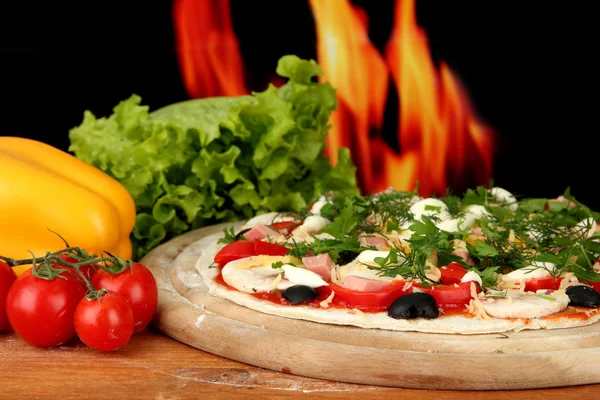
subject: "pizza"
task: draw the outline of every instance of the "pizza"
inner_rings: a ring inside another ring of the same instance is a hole
[[[277,212],[255,216],[237,229],[232,228],[205,238],[196,267],[211,294],[256,311],[288,318],[373,329],[458,334],[478,334],[540,329],[570,328],[596,323],[600,318],[600,243],[599,214],[575,199],[568,190],[556,198],[519,198],[501,187],[490,185],[469,189],[461,197],[450,193],[440,197],[421,197],[416,189],[410,192],[390,189],[368,196],[350,196],[332,192],[323,195],[308,208],[298,213]]]

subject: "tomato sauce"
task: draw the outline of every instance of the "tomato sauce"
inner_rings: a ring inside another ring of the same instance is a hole
[[[470,317],[474,317],[474,315],[470,313],[469,312],[465,306],[461,306],[451,307],[448,306],[442,309],[440,316],[453,316]]]
[[[215,277],[215,281],[216,283],[225,287],[230,290],[232,290],[236,291],[238,290],[234,287],[227,284],[224,280],[222,276],[222,272],[221,271],[222,267],[219,267],[219,274]]]
[[[347,303],[342,300],[336,300],[334,295],[334,298],[330,306],[334,306],[341,309],[357,309],[363,312],[370,313],[383,312],[387,312],[389,307],[385,306],[367,305],[347,305]]]
[[[600,308],[595,309],[593,308],[589,308],[570,306],[563,311],[559,313],[550,315],[543,318],[543,319],[550,320],[560,319],[567,318],[575,320],[585,321],[596,315],[600,312]]]

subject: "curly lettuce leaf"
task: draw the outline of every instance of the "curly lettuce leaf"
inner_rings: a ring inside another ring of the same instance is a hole
[[[196,99],[173,104],[149,113],[149,107],[141,104],[141,97],[134,95],[119,103],[109,117],[97,118],[89,111],[85,112],[82,124],[69,132],[71,143],[70,150],[79,158],[97,167],[117,179],[133,195],[138,213],[132,237],[134,245],[134,258],[138,259],[160,244],[189,230],[220,222],[249,218],[261,212],[289,210],[298,211],[317,199],[323,192],[334,190],[349,194],[358,194],[356,171],[347,149],[340,149],[336,167],[332,166],[328,157],[323,155],[331,112],[337,108],[335,90],[330,84],[313,82],[314,78],[322,74],[320,67],[312,60],[303,60],[295,56],[284,56],[279,61],[276,73],[289,79],[281,88],[269,86],[265,91],[248,96]]]

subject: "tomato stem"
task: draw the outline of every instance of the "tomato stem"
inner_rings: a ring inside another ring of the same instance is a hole
[[[0,259],[10,266],[13,267],[17,266],[43,262],[47,257],[52,256],[58,255],[63,253],[67,253],[76,250],[80,249],[77,247],[68,247],[51,253],[47,253],[45,257],[35,257],[24,259],[16,260],[12,258],[0,255]],[[34,256],[33,252],[31,256]]]
[[[40,279],[51,280],[55,279],[57,277],[66,278],[61,275],[67,269],[55,268],[49,263],[43,261],[38,265],[35,258],[33,253],[31,251],[32,257],[32,275],[35,277]]]
[[[131,260],[126,261],[106,251],[107,257],[101,255],[89,254],[86,250],[76,246],[72,246],[59,234],[49,229],[48,230],[57,235],[64,243],[66,248],[52,252],[47,252],[44,257],[35,257],[35,254],[30,251],[32,258],[18,260],[8,257],[0,255],[0,261],[3,261],[11,267],[32,264],[32,275],[38,278],[48,280],[52,280],[58,277],[67,278],[61,274],[68,268],[57,268],[57,266],[65,266],[73,269],[86,287],[86,297],[90,300],[98,299],[107,292],[104,289],[98,290],[94,287],[89,278],[84,275],[79,269],[84,266],[90,266],[95,269],[101,268],[111,274],[117,274],[128,268],[132,268],[133,264]],[[64,257],[78,261],[73,263],[64,259]]]
[[[48,280],[52,280],[58,277],[65,279],[67,278],[61,274],[70,269],[66,268],[60,268],[60,266],[72,268],[86,287],[86,297],[89,301],[99,299],[108,291],[104,289],[96,289],[89,278],[84,275],[80,270],[81,267],[90,266],[95,269],[101,268],[112,274],[117,274],[128,268],[132,268],[133,264],[131,260],[126,261],[104,250],[108,257],[94,254],[90,255],[86,250],[76,246],[70,246],[68,242],[61,236],[57,233],[48,229],[59,237],[64,243],[66,248],[52,252],[47,252],[44,257],[35,257],[34,253],[30,251],[32,258],[18,260],[8,257],[0,255],[0,261],[4,262],[11,267],[32,264],[32,275],[38,278]],[[64,259],[66,257],[77,262],[70,262]]]

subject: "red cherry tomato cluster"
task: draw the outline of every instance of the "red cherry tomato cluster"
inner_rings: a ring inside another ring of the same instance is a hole
[[[89,347],[102,351],[113,351],[125,345],[133,335],[145,329],[153,318],[158,302],[158,291],[155,278],[144,265],[134,262],[126,262],[115,257],[103,257],[90,256],[78,249],[76,254],[55,252],[49,255],[17,278],[9,265],[0,261],[0,332],[10,327],[27,343],[40,347],[54,347],[65,343],[77,336]]]
[[[16,276],[13,270],[4,262],[0,261],[0,332],[7,330],[9,327],[9,323],[8,318],[6,314],[6,299],[9,289],[12,284],[16,279]]]

